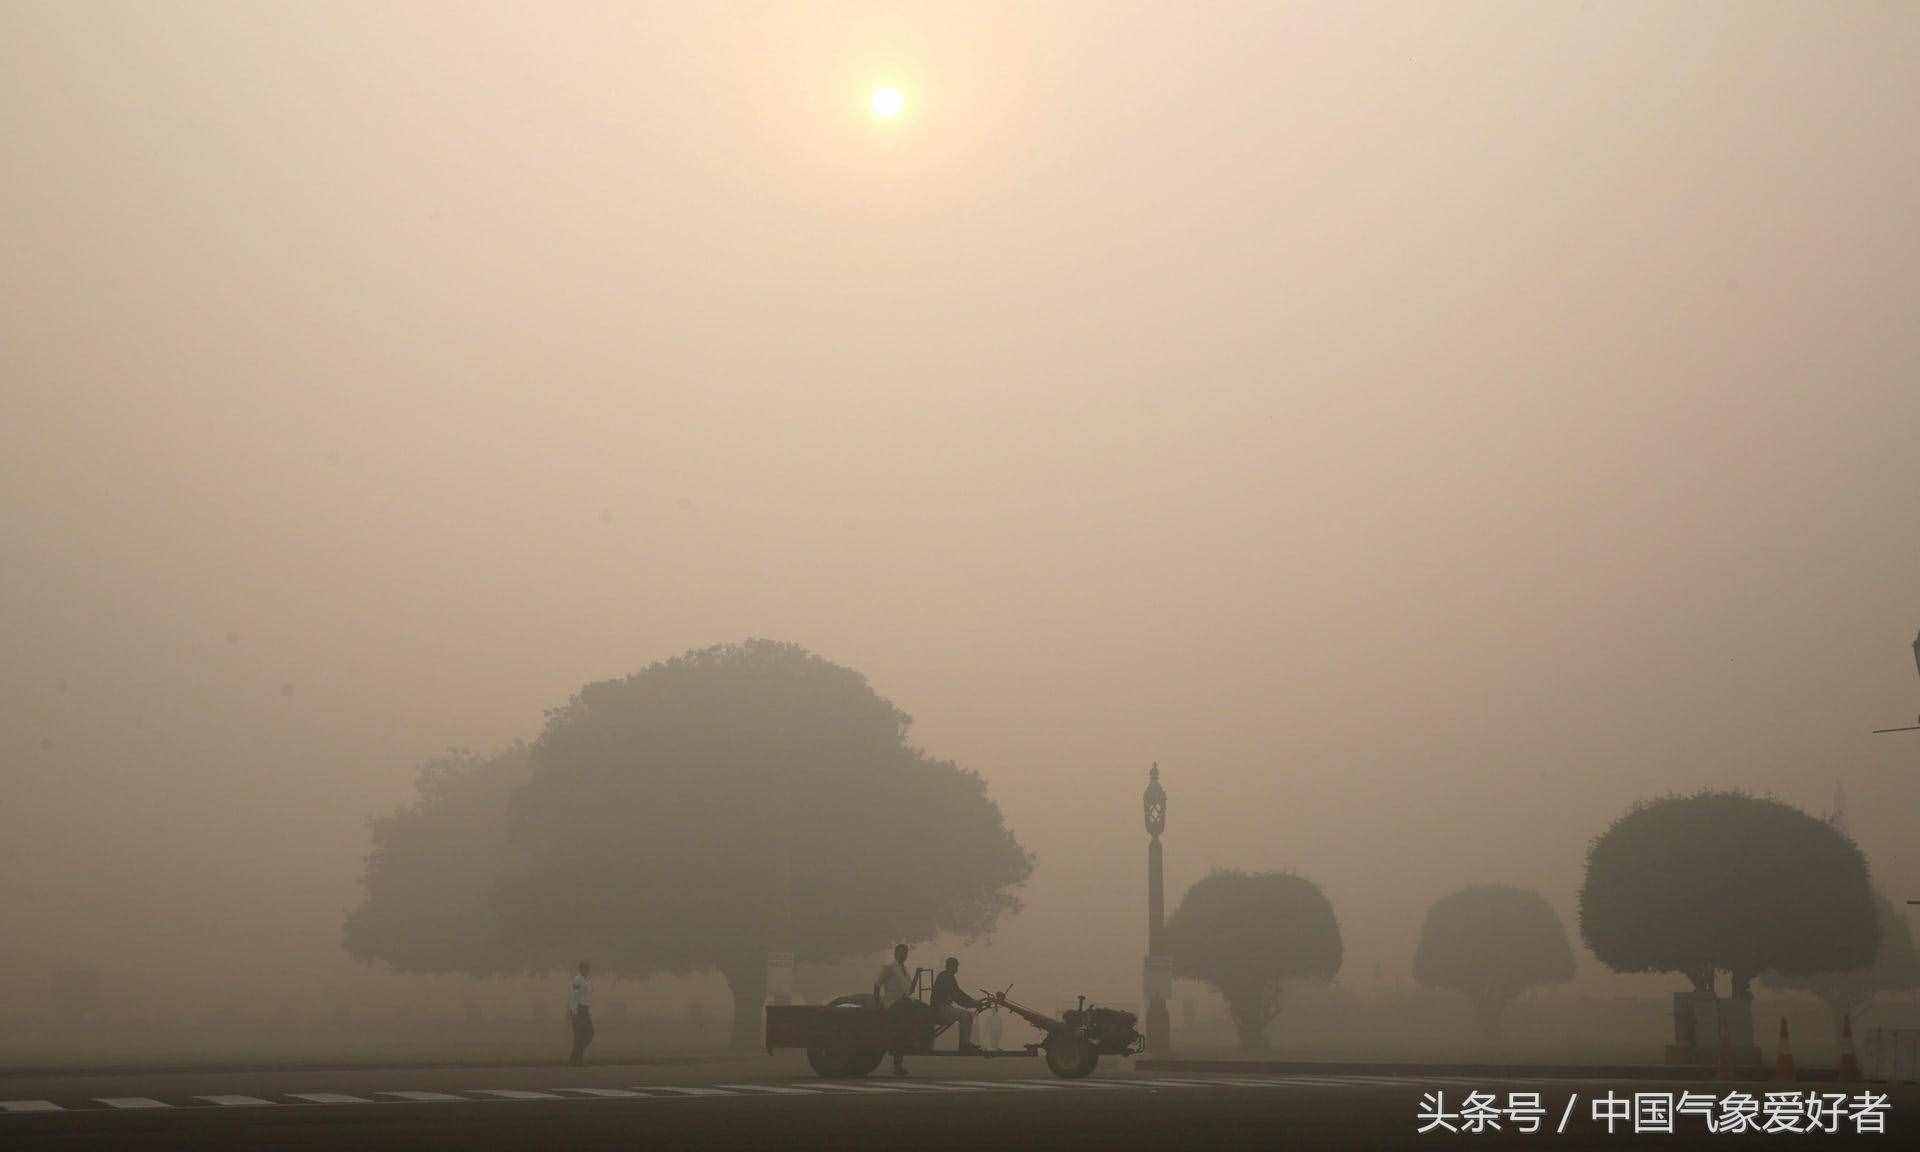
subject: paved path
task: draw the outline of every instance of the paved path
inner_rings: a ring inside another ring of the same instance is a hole
[[[1051,1078],[1028,1063],[925,1060],[916,1077],[824,1081],[772,1060],[729,1067],[715,1076],[658,1074],[639,1069],[456,1069],[157,1076],[138,1086],[126,1078],[65,1077],[34,1082],[35,1094],[15,1093],[26,1081],[0,1079],[0,1148],[326,1148],[820,1147],[952,1148],[1433,1147],[1550,1143],[1555,1147],[1632,1148],[1647,1142],[1623,1121],[1611,1136],[1593,1117],[1593,1101],[1604,1096],[1702,1090],[1699,1084],[1666,1086],[1564,1078],[1495,1083],[1450,1076],[1139,1074],[1120,1069],[1076,1082]],[[1538,1106],[1538,1134],[1526,1135],[1507,1125],[1477,1132],[1418,1127],[1434,1106],[1452,1117],[1476,1091],[1504,1106],[1517,1099]],[[1889,1093],[1885,1138],[1901,1144],[1920,1092]],[[1836,1137],[1764,1136],[1769,1147],[1835,1145]],[[1833,1086],[1720,1085],[1710,1091],[1819,1091]],[[1863,1139],[1844,1127],[1837,1142],[1855,1146]]]

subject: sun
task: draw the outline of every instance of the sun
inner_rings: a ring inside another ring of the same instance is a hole
[[[883,85],[873,88],[870,98],[870,113],[876,120],[887,121],[897,120],[903,115],[906,105],[905,95],[899,87]]]

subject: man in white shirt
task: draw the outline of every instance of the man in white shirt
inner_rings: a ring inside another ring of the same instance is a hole
[[[902,1005],[911,999],[912,977],[905,965],[910,949],[906,943],[895,945],[893,962],[884,966],[877,975],[874,986],[874,997],[881,1009],[899,1017]],[[903,1056],[896,1048],[892,1054],[894,1075],[899,1076],[908,1075]]]
[[[567,1014],[572,1026],[573,1038],[573,1047],[569,1062],[572,1066],[582,1066],[585,1061],[585,1053],[595,1034],[590,1011],[591,988],[590,983],[590,963],[583,960],[579,964],[577,974],[572,978],[567,1003]]]

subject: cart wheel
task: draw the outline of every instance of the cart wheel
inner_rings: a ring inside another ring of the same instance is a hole
[[[806,1053],[809,1066],[822,1078],[838,1078],[858,1074],[853,1070],[860,1054],[849,1039],[838,1037],[821,1040],[808,1046]]]
[[[1048,1068],[1058,1077],[1071,1079],[1085,1077],[1095,1070],[1099,1056],[1097,1048],[1081,1037],[1064,1035],[1058,1035],[1049,1039],[1045,1049],[1045,1057]]]

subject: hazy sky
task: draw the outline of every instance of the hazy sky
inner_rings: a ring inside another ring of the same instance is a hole
[[[530,735],[573,688],[703,644],[769,635],[857,668],[911,714],[923,745],[982,771],[1040,866],[1002,948],[1130,986],[1143,851],[1138,792],[1157,758],[1172,796],[1167,852],[1175,895],[1211,864],[1299,868],[1325,884],[1349,934],[1352,976],[1405,969],[1424,905],[1470,880],[1538,885],[1570,921],[1585,842],[1631,800],[1667,789],[1739,784],[1821,810],[1844,778],[1857,834],[1890,894],[1920,896],[1920,735],[1869,736],[1920,712],[1910,641],[1920,622],[1920,224],[1920,11],[1909,3],[1299,4],[40,4],[0,4],[0,849],[32,955],[129,931],[101,913],[199,918],[230,937],[277,915],[330,943],[357,877],[366,816],[404,797],[416,758]],[[884,81],[908,97],[900,123],[875,124],[867,94]]]

